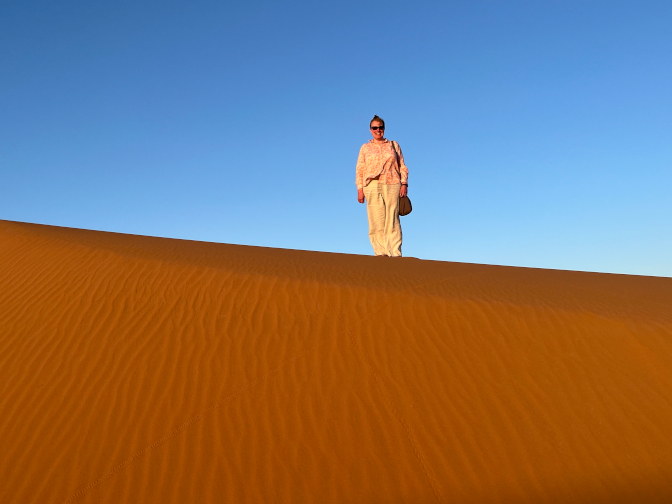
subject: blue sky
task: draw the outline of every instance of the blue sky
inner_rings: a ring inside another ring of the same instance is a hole
[[[404,255],[437,260],[664,276],[672,276],[672,1],[493,1],[467,0],[458,2],[98,2],[48,1],[2,2],[0,18],[0,218],[62,226],[227,243],[371,255],[364,205],[357,204],[354,172],[359,146],[370,138],[368,122],[375,113],[386,119],[387,137],[399,141],[409,167],[409,192],[415,211],[403,219]]]

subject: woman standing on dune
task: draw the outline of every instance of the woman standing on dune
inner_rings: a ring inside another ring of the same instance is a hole
[[[369,237],[376,256],[401,257],[402,234],[399,216],[399,198],[407,195],[408,173],[401,150],[397,142],[384,138],[385,124],[383,119],[375,115],[370,122],[370,129],[373,139],[363,145],[360,150],[356,168],[356,180],[359,203],[364,203],[366,198],[369,229]]]

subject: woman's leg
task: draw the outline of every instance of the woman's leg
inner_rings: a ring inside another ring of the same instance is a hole
[[[384,243],[388,255],[392,257],[401,257],[402,235],[399,214],[399,202],[400,184],[395,184],[391,185],[382,185],[383,189],[383,195],[385,203],[385,210]]]
[[[364,192],[367,204],[367,212],[369,227],[369,236],[375,255],[388,255],[384,234],[385,231],[386,207],[383,194],[380,189],[387,187],[373,179],[364,189]]]

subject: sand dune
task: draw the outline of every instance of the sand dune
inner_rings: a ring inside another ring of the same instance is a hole
[[[5,503],[258,503],[581,503],[672,502],[672,279],[380,258],[172,240],[0,221],[0,502]]]

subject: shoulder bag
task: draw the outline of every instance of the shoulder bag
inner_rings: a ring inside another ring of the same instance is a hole
[[[410,214],[412,211],[412,206],[410,198],[407,196],[403,196],[405,197],[400,197],[399,204],[399,215],[404,216]],[[400,160],[398,144],[393,139],[392,143],[394,150],[397,155],[398,163]]]

